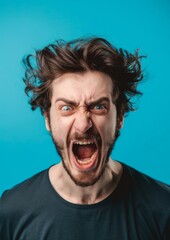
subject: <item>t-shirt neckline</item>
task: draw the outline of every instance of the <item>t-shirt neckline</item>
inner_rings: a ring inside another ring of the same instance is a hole
[[[69,207],[75,208],[88,209],[97,208],[103,206],[107,204],[114,199],[119,195],[121,191],[119,190],[124,186],[125,180],[126,182],[126,178],[125,176],[127,171],[126,170],[126,166],[124,163],[120,163],[122,166],[122,173],[118,183],[115,189],[104,199],[96,203],[90,204],[81,204],[73,203],[63,198],[54,188],[51,183],[49,176],[49,170],[51,167],[48,168],[46,172],[47,177],[48,181],[48,187],[49,187],[52,194],[55,199],[56,197],[56,201],[58,201],[63,204],[67,205]]]

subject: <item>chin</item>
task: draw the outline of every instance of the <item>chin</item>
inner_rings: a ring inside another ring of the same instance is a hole
[[[106,166],[106,163],[105,165],[99,173],[97,173],[94,171],[84,172],[80,172],[76,174],[73,174],[69,168],[62,159],[62,163],[64,168],[66,172],[74,183],[75,183],[75,185],[82,187],[86,187],[91,186],[98,182],[98,181],[102,176],[105,170]]]
[[[107,143],[105,147],[102,147],[102,143],[101,138],[98,137],[98,142],[95,138],[91,138],[87,140],[87,137],[80,140],[73,140],[69,145],[69,152],[65,152],[63,147],[52,137],[55,147],[58,153],[62,160],[63,167],[70,178],[77,186],[84,187],[92,186],[93,185],[99,181],[103,174],[109,161],[109,158],[117,138],[119,134],[115,135],[115,137],[111,141]],[[80,153],[87,151],[89,154],[84,155],[80,157]],[[107,155],[103,156],[102,152],[105,152],[106,154]]]

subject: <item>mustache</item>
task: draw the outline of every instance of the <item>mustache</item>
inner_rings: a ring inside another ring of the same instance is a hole
[[[88,134],[90,133],[81,134],[76,132],[73,136],[73,139],[81,140],[85,139],[92,140],[98,138],[100,138],[100,135],[97,133],[92,133]]]
[[[75,139],[79,141],[84,140],[94,141],[95,139],[100,145],[101,141],[101,137],[100,135],[96,130],[95,132],[94,130],[89,132],[83,133],[76,132],[69,137],[68,142],[70,145],[71,140],[75,140]]]

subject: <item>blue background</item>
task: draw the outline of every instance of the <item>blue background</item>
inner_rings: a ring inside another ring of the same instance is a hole
[[[32,112],[27,102],[27,98],[24,93],[24,86],[22,79],[24,73],[21,61],[24,55],[32,52],[36,49],[41,48],[59,38],[70,40],[82,36],[95,35],[106,38],[118,47],[121,47],[133,51],[137,48],[140,48],[141,54],[145,54],[149,57],[144,61],[143,66],[146,70],[144,83],[140,85],[140,90],[144,91],[144,96],[138,101],[139,110],[129,115],[125,120],[124,128],[112,156],[117,159],[128,164],[153,177],[170,184],[170,102],[169,98],[170,78],[169,74],[170,66],[170,2],[167,0],[145,0],[137,1],[133,0],[105,1],[96,0],[76,1],[55,1],[51,0],[45,1],[24,1],[14,0],[16,1],[0,0],[0,115],[0,193],[6,189],[27,178],[39,171],[59,161],[57,156],[50,137],[45,128],[44,124],[44,120],[39,111]]]

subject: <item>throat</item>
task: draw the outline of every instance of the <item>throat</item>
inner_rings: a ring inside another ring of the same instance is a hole
[[[90,194],[87,194],[83,196],[82,195],[81,204],[87,204],[85,205],[94,204],[95,203],[94,199],[93,201]]]

